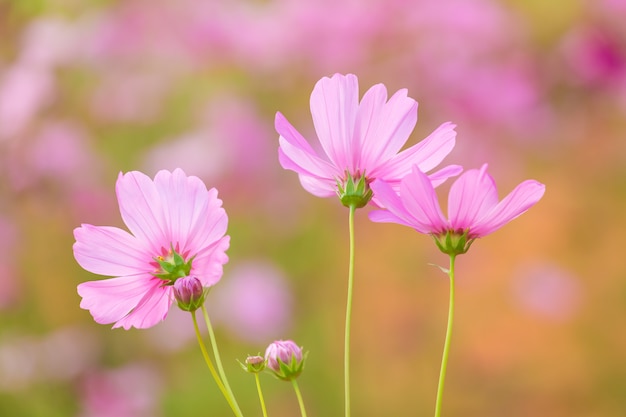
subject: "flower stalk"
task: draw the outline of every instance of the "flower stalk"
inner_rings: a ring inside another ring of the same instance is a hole
[[[196,316],[194,311],[192,311],[191,314],[193,321],[194,328],[195,332],[202,354],[209,369],[217,385],[227,401],[233,412],[236,416],[240,417],[242,416],[240,411],[233,401],[233,400],[229,395],[222,381],[218,375],[204,343],[198,325]]]
[[[454,272],[456,254],[450,254],[450,262],[448,272],[450,283],[449,308],[448,315],[447,327],[442,358],[436,399],[435,412],[435,417],[440,417],[441,415],[442,400],[449,354],[452,329],[453,325],[454,311],[455,287]]]
[[[356,207],[354,204],[349,207],[349,257],[348,280],[345,326],[344,343],[344,385],[345,417],[350,417],[351,410],[350,393],[350,340],[351,318],[353,291],[354,271],[354,218]]]
[[[215,359],[217,367],[220,377],[225,389],[227,397],[229,398],[232,403],[235,413],[238,417],[242,417],[243,415],[238,405],[231,388],[229,384],[225,373],[223,367],[216,341],[213,329],[205,306],[203,305],[201,307],[212,346]]]

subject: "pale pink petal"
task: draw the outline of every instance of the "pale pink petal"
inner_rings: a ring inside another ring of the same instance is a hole
[[[463,167],[459,165],[449,165],[432,173],[428,174],[428,176],[434,188],[436,188],[450,178],[459,175],[463,171]]]
[[[162,200],[163,213],[165,221],[164,227],[171,243],[174,247],[178,247],[181,253],[189,253],[189,256],[194,256],[203,248],[210,245],[222,237],[226,232],[228,221],[227,215],[222,207],[222,201],[217,196],[217,190],[213,189],[207,191],[206,186],[199,178],[192,176],[187,177],[181,169],[177,169],[172,173],[165,171],[159,171],[155,177],[154,182],[157,192]]]
[[[346,75],[336,74],[332,78],[324,77],[316,83],[310,98],[310,105],[312,117],[316,132],[322,147],[332,163],[341,170],[346,169],[355,170],[356,158],[355,152],[357,144],[353,143],[355,123],[359,104],[358,78],[351,74]]]
[[[228,217],[225,211],[222,207],[222,200],[217,198],[218,192],[213,188],[208,191],[208,203],[195,224],[191,225],[193,230],[189,232],[188,244],[186,249],[190,251],[190,256],[203,253],[205,250],[209,250],[217,242],[223,239],[228,227]],[[228,249],[228,244],[224,249]]]
[[[411,173],[402,179],[400,186],[400,195],[407,211],[412,215],[415,220],[415,229],[423,233],[439,233],[445,231],[449,225],[441,210],[435,190],[428,176],[414,166]]]
[[[337,173],[337,169],[328,162],[320,158],[298,131],[289,123],[281,113],[277,113],[275,119],[275,125],[276,131],[280,134],[279,143],[279,162],[283,168],[292,170],[298,173],[321,178],[331,178]]]
[[[160,284],[152,286],[131,312],[115,324],[113,328],[123,327],[126,331],[132,327],[140,329],[149,328],[157,324],[166,317],[173,300],[171,286],[164,287]]]
[[[209,246],[204,247],[202,251],[194,258],[190,275],[199,279],[204,286],[210,286],[215,285],[221,279],[223,272],[223,265],[227,263],[229,259],[225,252],[230,246],[230,236],[225,236]]]
[[[300,182],[304,189],[314,195],[320,197],[328,197],[337,196],[337,185],[336,180],[332,179],[320,179],[300,174],[299,177]]]
[[[369,89],[364,95],[359,107],[355,137],[361,140],[357,145],[362,158],[357,162],[360,168],[368,173],[383,162],[393,157],[407,141],[417,122],[417,102],[407,96],[407,89],[402,89],[396,92],[387,103],[387,91],[384,85],[378,84]]]
[[[526,180],[520,184],[508,195],[489,212],[477,220],[476,224],[471,229],[471,234],[479,236],[484,236],[493,232],[512,220],[524,213],[541,199],[545,192],[545,185],[534,180]]]
[[[117,197],[122,218],[129,229],[138,239],[149,244],[155,254],[159,254],[162,248],[169,249],[170,240],[164,215],[162,202],[154,183],[149,177],[139,171],[133,171],[126,174],[120,174],[116,186]]]
[[[161,281],[149,274],[135,276],[128,276],[97,281],[91,281],[79,284],[77,288],[78,293],[82,298],[80,305],[81,308],[89,310],[96,322],[102,324],[108,324],[117,322],[123,318],[132,311],[153,286],[161,285]]]
[[[498,197],[495,182],[491,176],[486,172],[487,164],[484,164],[480,170],[473,169],[465,172],[452,184],[449,194],[448,215],[452,229],[456,231],[471,228],[475,225],[477,220],[481,218],[498,204]]]
[[[385,209],[373,211],[368,214],[371,221],[384,223],[395,223],[416,228],[421,226],[415,222],[413,216],[405,208],[402,201],[393,189],[391,185],[382,180],[376,180],[371,183],[371,188],[374,193],[374,197],[377,201],[377,204]]]
[[[429,171],[438,165],[452,150],[455,144],[456,133],[454,129],[457,125],[447,122],[440,126],[426,138],[417,144],[403,151],[396,155],[374,172],[370,174],[376,178],[389,179],[396,179],[401,178],[411,172],[413,165],[417,165],[421,171],[425,172]]]
[[[76,241],[73,246],[74,256],[79,265],[88,271],[97,274],[109,276],[120,276],[133,275],[144,272],[150,272],[150,256],[144,244],[124,230],[113,227],[101,227],[84,224],[80,227],[75,229],[74,234]]]

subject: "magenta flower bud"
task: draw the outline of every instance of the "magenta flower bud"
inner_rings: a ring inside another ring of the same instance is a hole
[[[280,340],[274,342],[267,347],[265,354],[265,359],[267,362],[267,366],[274,374],[277,377],[284,380],[290,380],[296,378],[301,372],[303,368],[305,358],[302,351],[303,349],[290,340]]]
[[[206,292],[198,278],[187,276],[188,277],[183,277],[176,280],[173,285],[173,293],[178,305],[182,310],[192,312],[198,309],[204,303]]]

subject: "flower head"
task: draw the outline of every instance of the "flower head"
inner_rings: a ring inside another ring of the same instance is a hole
[[[199,178],[186,175],[181,169],[158,172],[153,180],[142,173],[135,171],[119,175],[116,188],[121,215],[130,232],[114,227],[96,226],[84,224],[74,230],[75,242],[73,247],[75,259],[85,269],[93,273],[114,277],[110,279],[82,283],[78,287],[78,292],[82,299],[80,306],[90,311],[96,322],[103,324],[114,323],[114,328],[149,328],[165,318],[174,299],[174,287],[178,279],[193,275],[203,287],[209,287],[220,281],[223,265],[229,260],[225,252],[229,246],[229,236],[225,236],[228,219],[214,188],[209,190]]]
[[[345,75],[336,74],[331,78],[324,77],[317,82],[311,95],[310,104],[313,121],[324,155],[320,156],[298,131],[291,125],[281,113],[276,113],[275,128],[280,135],[279,160],[283,168],[297,172],[304,189],[319,197],[328,197],[338,194],[344,205],[354,204],[358,207],[365,206],[371,197],[370,182],[376,179],[382,179],[394,186],[398,185],[401,178],[410,172],[412,165],[416,165],[423,171],[429,171],[436,167],[454,148],[456,134],[453,123],[444,123],[423,141],[401,152],[417,121],[417,102],[407,96],[407,89],[398,90],[388,101],[385,85],[378,84],[370,88],[359,103],[359,90],[357,77],[351,74]],[[449,166],[430,177],[436,184],[459,172],[459,167]],[[361,195],[344,195],[347,188],[361,191]]]
[[[304,364],[304,357],[302,348],[290,340],[281,340],[271,343],[267,348],[265,354],[265,359],[268,367],[278,379],[289,380],[296,378],[302,371]]]
[[[431,234],[439,248],[446,254],[461,254],[466,252],[474,239],[488,235],[525,212],[542,198],[546,186],[534,180],[527,180],[521,183],[508,195],[499,202],[495,181],[487,172],[487,163],[479,170],[474,169],[464,172],[452,185],[449,193],[448,212],[448,220],[443,214],[438,202],[436,193],[429,178],[416,167],[401,181],[399,195],[394,191],[390,185],[383,181],[376,181],[371,185],[380,202],[386,209],[374,211],[369,214],[371,220],[377,222],[392,222],[412,227],[420,233]]]

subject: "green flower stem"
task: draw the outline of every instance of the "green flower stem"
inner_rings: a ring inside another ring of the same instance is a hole
[[[241,413],[238,410],[228,394],[221,380],[218,375],[210,357],[208,353],[199,330],[196,316],[195,312],[191,312],[194,327],[198,342],[203,356],[208,367],[220,390],[224,396],[235,415],[241,417]]]
[[[437,394],[435,412],[435,417],[441,417],[441,409],[444,385],[450,346],[450,342],[453,322],[454,310],[455,285],[454,278],[455,254],[450,254],[450,265],[448,271],[450,282],[450,290],[449,305],[448,320],[445,340],[440,372]]]
[[[243,415],[239,407],[231,389],[225,374],[218,350],[214,333],[205,305],[202,305],[201,307],[209,335],[212,346],[215,359],[217,366],[218,371],[228,396],[232,402],[235,410],[236,410],[235,414],[239,417],[242,417]]]
[[[301,393],[297,382],[295,378],[291,379],[298,401],[300,409],[301,415],[303,417],[307,417],[306,411],[304,405]]]
[[[263,395],[261,388],[260,382],[259,373],[254,373],[255,377],[257,389],[263,414],[264,417],[267,417],[267,413]]]
[[[349,207],[349,259],[348,282],[345,326],[344,349],[344,386],[345,408],[345,417],[350,417],[350,334],[351,322],[352,300],[353,291],[354,271],[354,215],[357,207],[354,204]]]

